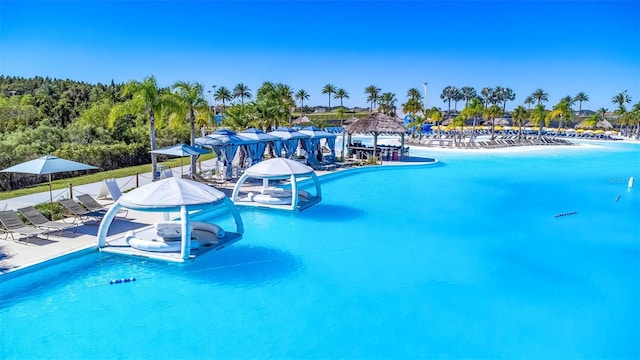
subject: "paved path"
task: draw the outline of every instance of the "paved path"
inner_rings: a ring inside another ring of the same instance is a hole
[[[0,210],[16,210],[23,207],[50,202],[50,196],[48,191],[37,193],[13,198],[0,201]],[[120,189],[124,192],[137,186],[142,186],[152,182],[152,173],[148,172],[137,176],[130,176],[116,179]],[[73,193],[74,197],[81,194],[89,194],[96,198],[102,186],[103,182],[97,182],[88,184],[73,186]],[[53,190],[53,202],[61,199],[70,198],[69,194],[70,190],[68,188]],[[201,168],[198,170],[210,170],[215,168],[215,159],[211,159],[206,161],[201,162]],[[174,176],[181,176],[181,171],[179,166],[171,169]],[[182,166],[184,173],[189,173],[189,164]]]

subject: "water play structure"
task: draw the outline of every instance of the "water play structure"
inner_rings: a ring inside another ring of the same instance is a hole
[[[237,208],[224,193],[214,188],[194,181],[171,177],[141,187],[123,195],[108,211],[101,222],[98,232],[98,247],[100,251],[140,257],[182,262],[199,256],[212,249],[219,250],[241,239],[244,230],[242,220]],[[108,229],[117,211],[122,208],[140,211],[164,213],[165,221],[161,221],[152,226],[107,239]],[[191,221],[191,216],[200,212],[213,211],[233,217],[236,228],[232,231],[210,222]],[[170,212],[179,212],[179,220],[169,220]]]
[[[292,210],[303,210],[321,201],[321,190],[318,178],[313,169],[297,161],[284,158],[273,158],[259,163],[247,169],[239,179],[232,194],[232,201],[239,206],[253,206]],[[257,179],[262,180],[262,186],[254,187],[247,191],[241,188],[248,179]],[[307,191],[299,189],[300,182],[312,181],[315,189],[315,195]]]

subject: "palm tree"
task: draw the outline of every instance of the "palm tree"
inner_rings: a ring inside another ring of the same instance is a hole
[[[599,111],[597,113],[601,115],[602,121],[606,120],[605,115],[608,111],[609,110],[603,107],[601,107],[601,108],[597,110]]]
[[[443,89],[443,90],[440,96],[440,97],[444,102],[448,102],[448,107],[447,118],[451,117],[450,109],[451,101],[455,99],[458,91],[456,87],[452,86],[448,86]]]
[[[541,89],[538,89],[532,93],[531,96],[532,98],[536,100],[538,105],[539,105],[543,102],[547,102],[549,94],[545,92]]]
[[[519,129],[518,134],[518,140],[520,143],[521,139],[522,131],[522,127],[526,121],[527,119],[528,121],[529,114],[527,110],[522,105],[518,105],[512,112],[512,116],[514,123],[518,125]]]
[[[625,106],[625,104],[630,103],[631,103],[632,99],[629,95],[627,90],[624,91],[619,93],[610,100],[614,104],[618,104],[619,108],[618,111],[620,115],[626,111]]]
[[[344,89],[341,88],[335,91],[334,99],[339,99],[340,101],[340,106],[342,109],[343,105],[343,99],[349,99],[349,93]]]
[[[178,107],[175,112],[179,120],[180,119],[187,119],[190,125],[190,144],[191,146],[195,145],[195,128],[196,114],[208,114],[210,110],[209,106],[204,95],[204,86],[199,83],[191,83],[182,81],[178,81],[173,86],[177,100]],[[196,172],[196,157],[191,155],[191,172],[192,174]]]
[[[412,122],[413,126],[406,126],[410,128],[419,126],[422,122],[421,119],[418,124],[415,124],[418,118],[417,113],[424,109],[420,100],[410,96],[406,103],[402,104],[402,108],[404,113],[408,113],[413,120]],[[415,138],[415,130],[412,134]]]
[[[554,106],[552,110],[549,114],[549,119],[555,119],[560,118],[560,123],[559,121],[558,129],[562,128],[564,120],[570,119],[572,112],[570,102],[564,97],[559,103]],[[573,99],[570,96],[569,99]]]
[[[495,125],[494,120],[502,114],[502,110],[499,106],[494,104],[483,111],[483,118],[491,120],[491,140],[495,140]]]
[[[382,89],[378,88],[374,85],[369,85],[371,86],[366,87],[364,93],[368,95],[367,100],[370,104],[370,111],[373,111],[374,107],[376,106],[379,99],[379,94],[381,90]]]
[[[329,101],[329,105],[328,110],[330,113],[331,109],[331,95],[337,91],[337,89],[334,85],[330,84],[326,84],[323,88],[322,90],[322,94],[328,94]]]
[[[252,98],[251,89],[247,86],[241,82],[234,87],[232,95],[234,99],[240,98],[242,106],[243,104],[244,106],[244,100],[246,99],[250,99]]]
[[[453,98],[454,104],[454,113],[457,113],[457,102],[462,101],[464,98],[462,94],[459,89],[456,88]],[[459,118],[458,120],[460,120]]]
[[[484,110],[484,106],[482,102],[476,97],[472,97],[465,107],[461,113],[464,117],[469,118],[473,118],[472,129],[472,133],[471,137],[470,142],[473,142],[475,138],[475,131],[477,123],[478,118],[482,115]]]
[[[531,96],[527,96],[524,101],[524,104],[528,105],[528,110],[532,109],[531,108],[531,105],[535,103],[535,99],[530,95]]]
[[[150,133],[150,139],[151,151],[156,150],[156,141],[155,120],[156,114],[168,107],[173,107],[173,97],[169,94],[164,92],[158,87],[157,82],[153,75],[144,79],[142,82],[132,81],[126,84],[123,90],[124,96],[131,96],[133,106],[142,108],[145,113],[148,117]],[[153,180],[157,180],[157,159],[156,154],[151,152],[152,166],[152,172]]]
[[[387,115],[392,116],[396,116],[396,106],[395,104],[397,100],[394,93],[388,92],[386,92],[380,95],[380,106],[381,112]]]
[[[303,109],[304,107],[304,102],[305,100],[309,100],[310,96],[304,89],[301,89],[296,92],[295,97],[296,100],[300,101],[301,116],[302,115],[304,115]]]
[[[516,96],[512,89],[508,88],[503,88],[503,90],[500,99],[503,103],[503,114],[506,113],[506,105],[507,101],[511,101],[515,100]]]
[[[406,95],[408,99],[414,99],[412,100],[422,101],[423,97],[421,91],[416,88],[411,88],[407,91],[407,95]]]
[[[494,103],[495,99],[495,94],[493,89],[489,87],[485,87],[481,90],[481,94],[483,105],[484,103],[485,108],[489,106],[487,104]]]
[[[582,107],[582,103],[584,102],[588,102],[589,100],[589,98],[587,94],[583,92],[579,92],[573,99],[574,102],[578,102],[579,104],[579,108],[578,117],[581,117],[582,115],[581,109]]]
[[[547,115],[547,112],[543,104],[537,104],[531,114],[531,121],[539,127],[538,134],[538,140],[542,139],[541,138],[542,130],[543,126],[545,126],[549,118]]]
[[[433,107],[431,109],[427,111],[427,114],[431,121],[431,122],[435,123],[436,126],[438,126],[439,144],[440,147],[442,144],[442,138],[441,140],[442,131],[440,131],[439,124],[443,119],[442,113],[441,112],[439,108]]]
[[[225,114],[226,104],[232,101],[233,100],[233,96],[230,90],[224,86],[222,86],[215,92],[214,96],[214,100],[218,101],[222,103],[223,111]]]
[[[465,106],[466,108],[469,103],[469,101],[477,96],[476,90],[473,87],[467,86],[460,88],[460,93],[465,101]]]

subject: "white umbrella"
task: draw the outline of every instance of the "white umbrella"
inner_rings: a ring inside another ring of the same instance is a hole
[[[98,169],[97,167],[69,160],[61,159],[51,155],[48,155],[32,160],[1,170],[0,172],[9,172],[33,174],[43,175],[48,174],[50,195],[51,213],[51,217],[53,221],[53,208],[52,185],[52,179],[51,174],[56,173],[74,171]]]
[[[209,150],[196,147],[184,144],[180,144],[176,145],[170,146],[150,151],[152,153],[161,154],[180,157],[180,161],[181,175],[183,175],[182,157],[187,156],[194,156],[202,154],[210,153]]]

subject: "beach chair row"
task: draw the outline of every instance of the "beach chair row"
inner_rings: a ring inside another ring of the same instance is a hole
[[[80,224],[90,221],[100,221],[106,213],[107,209],[95,200],[91,195],[84,194],[77,196],[78,202],[72,199],[65,199],[57,201],[65,210],[68,219],[72,219],[72,222],[58,221],[53,221],[49,219],[33,206],[29,206],[21,208],[16,211],[8,210],[0,211],[0,232],[5,234],[5,241],[10,237],[15,242],[28,244],[30,238],[44,236],[48,239],[50,233],[58,231],[60,237],[63,231],[70,231],[75,232]],[[128,214],[126,208],[120,212],[126,217]],[[26,221],[26,223],[19,215],[20,213]]]

